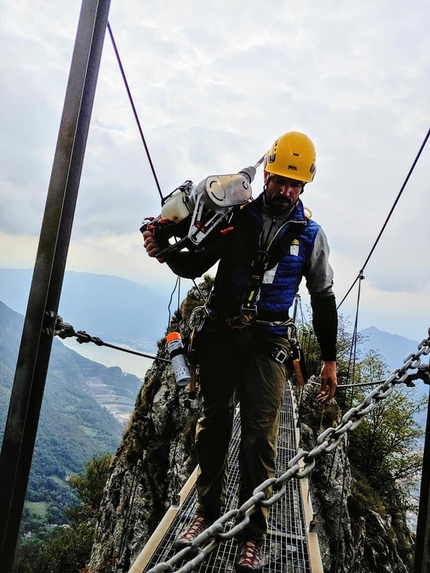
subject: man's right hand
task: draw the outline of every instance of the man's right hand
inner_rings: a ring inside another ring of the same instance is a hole
[[[158,252],[161,250],[152,230],[146,230],[141,234],[143,235],[144,247],[149,257],[156,257]],[[159,258],[159,262],[163,262],[165,261]]]

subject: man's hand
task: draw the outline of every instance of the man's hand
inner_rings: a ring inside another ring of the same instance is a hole
[[[149,257],[156,257],[157,253],[161,250],[152,230],[147,230],[142,233],[144,242],[144,247]],[[159,259],[158,258],[159,262],[165,262]]]
[[[334,396],[337,386],[336,361],[325,361],[322,366],[320,374],[321,384],[319,392],[317,396],[317,401],[323,403],[328,401]]]

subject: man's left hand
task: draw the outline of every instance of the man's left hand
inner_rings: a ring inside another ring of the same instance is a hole
[[[323,403],[328,401],[334,396],[337,386],[336,361],[324,361],[320,372],[321,384],[319,392],[317,396],[317,401]]]

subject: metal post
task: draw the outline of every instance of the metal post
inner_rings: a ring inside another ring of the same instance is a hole
[[[414,573],[429,573],[430,569],[430,502],[429,498],[430,490],[430,393],[429,396],[423,457],[419,509],[417,527],[415,551]]]
[[[53,329],[58,309],[85,151],[110,5],[110,0],[83,0],[81,10],[50,181],[18,358],[0,459],[0,572],[11,573],[13,565],[30,470],[53,338]]]

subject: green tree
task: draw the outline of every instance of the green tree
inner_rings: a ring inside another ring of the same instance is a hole
[[[350,435],[349,459],[351,463],[361,474],[366,476],[371,487],[379,493],[389,512],[407,508],[407,499],[412,488],[415,484],[416,477],[421,468],[422,458],[419,446],[419,439],[423,437],[423,430],[415,420],[416,414],[422,411],[426,404],[426,399],[415,400],[411,390],[402,385],[397,387],[370,412],[362,420],[360,424]],[[370,351],[359,365],[360,378],[363,383],[384,379],[387,369],[377,353]],[[353,402],[355,406],[363,400],[365,394],[360,390],[354,395]]]
[[[99,509],[103,494],[103,490],[109,473],[109,468],[112,461],[112,455],[106,454],[99,457],[96,457],[86,464],[85,471],[83,474],[74,475],[69,478],[69,483],[76,493],[81,503],[72,506],[66,513],[70,521],[71,525],[83,523],[89,521],[97,521],[99,514]]]
[[[423,429],[415,422],[416,415],[426,407],[426,399],[415,400],[412,390],[401,384],[392,391],[390,395],[380,401],[372,411],[365,415],[356,429],[348,433],[349,444],[348,455],[354,474],[360,482],[360,487],[367,490],[367,495],[362,497],[369,499],[369,489],[373,491],[376,507],[392,514],[401,514],[399,521],[404,521],[411,491],[415,486],[422,462],[419,440],[423,435]],[[362,340],[359,334],[355,338],[351,333],[347,322],[341,314],[339,317],[337,370],[339,387],[336,394],[336,400],[343,413],[362,402],[367,394],[375,387],[369,385],[385,379],[389,371],[388,367],[378,353],[371,351],[362,357],[359,347]],[[321,361],[319,347],[313,332],[310,319],[302,314],[302,318],[298,325],[298,334],[308,369],[308,374],[318,376]],[[368,388],[361,385],[369,383]]]
[[[83,473],[71,477],[69,483],[76,492],[79,502],[66,511],[66,516],[69,521],[69,525],[57,527],[42,546],[33,542],[23,545],[19,552],[14,568],[14,573],[77,573],[84,568],[90,556],[95,526],[99,515],[99,509],[112,458],[111,454],[106,454],[94,458],[87,463]]]
[[[350,331],[350,326],[347,320],[341,315],[339,315],[338,333],[337,340],[337,372],[339,384],[346,384],[351,382],[351,379],[356,379],[356,376],[354,367],[359,357],[355,349],[359,347],[360,342],[362,339],[361,335],[357,335],[355,342]],[[303,352],[308,373],[308,376],[318,376],[321,368],[321,355],[319,345],[315,335],[313,331],[312,324],[309,314],[302,313],[301,319],[297,323],[298,338]]]

